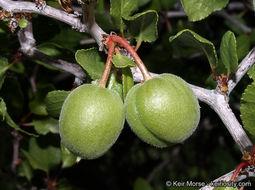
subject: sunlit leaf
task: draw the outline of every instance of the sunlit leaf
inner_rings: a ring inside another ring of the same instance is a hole
[[[61,143],[61,147],[62,163],[62,168],[67,168],[73,166],[76,162],[77,156],[76,156],[72,153]]]
[[[35,120],[33,120],[32,124],[33,124],[35,129],[38,134],[45,135],[49,133],[53,133],[55,134],[59,133],[58,122],[59,121],[50,117],[47,117],[47,118]]]
[[[41,147],[38,145],[35,138],[31,138],[29,142],[29,151],[22,150],[23,153],[30,163],[33,168],[34,169],[38,169],[46,172],[47,173],[53,168],[60,164],[61,160],[61,153],[60,148],[57,148],[53,146]]]
[[[228,4],[229,0],[181,0],[182,5],[186,14],[187,14],[190,21],[198,21],[203,19],[210,15],[213,12],[220,10],[226,6]]]
[[[248,53],[250,51],[251,45],[250,37],[248,35],[244,34],[240,35],[236,38],[237,47],[237,50],[238,60],[240,60],[244,58]]]
[[[111,60],[115,67],[119,68],[132,67],[136,66],[136,63],[134,61],[127,57],[122,55],[123,54],[118,53],[114,55],[113,54],[112,60]]]
[[[144,12],[133,15],[135,16],[124,17],[125,24],[128,26],[128,29],[131,35],[136,39],[138,43],[141,43],[142,41],[147,42],[152,42],[156,40],[158,36],[157,26],[158,22],[158,15],[156,11],[152,10],[149,10]]]
[[[238,65],[238,60],[236,46],[236,39],[234,33],[230,31],[227,31],[222,38],[221,44],[220,47],[220,54],[222,62],[224,65],[227,71],[227,73],[225,74],[235,73],[237,69]]]
[[[240,111],[241,111],[241,117],[244,127],[251,135],[255,137],[255,82],[252,83],[252,84],[247,87],[242,95]]]
[[[88,74],[91,78],[91,79],[95,80],[100,79],[101,76],[104,70],[104,63],[101,58],[97,49],[93,48],[89,49],[82,49],[77,51],[75,55],[75,58],[77,62]]]
[[[116,92],[121,98],[123,97],[122,90],[122,86],[121,82],[117,79],[116,73],[112,73],[109,78],[109,80],[107,88],[112,90]]]
[[[111,0],[111,7],[110,12],[115,25],[123,32],[124,26],[124,24],[122,18],[128,16],[136,9],[138,4],[138,0]]]
[[[122,78],[123,94],[123,98],[124,100],[128,92],[134,85],[134,83],[132,75],[130,68],[124,68],[122,71]]]
[[[188,29],[186,29],[179,32],[174,36],[171,36],[169,40],[175,43],[175,48],[193,47],[194,48],[198,49],[204,52],[205,56],[206,55],[210,65],[214,69],[218,62],[218,59],[214,44],[206,39],[202,37],[193,31]]]
[[[70,92],[61,90],[55,90],[57,91],[52,91],[48,93],[45,99],[46,107],[46,109],[49,115],[53,117],[58,118],[60,114],[61,109],[64,102],[64,101]]]

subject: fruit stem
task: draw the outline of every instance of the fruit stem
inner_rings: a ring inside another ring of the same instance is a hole
[[[107,81],[108,78],[110,73],[111,67],[111,60],[113,56],[114,52],[114,47],[115,45],[113,41],[114,40],[108,39],[107,43],[108,49],[108,55],[105,66],[104,71],[100,79],[100,81],[98,85],[101,87],[105,88]]]
[[[130,45],[127,41],[122,38],[116,35],[113,35],[109,36],[109,41],[112,41],[118,43],[124,47],[130,54],[134,59],[137,65],[141,71],[142,74],[144,78],[144,81],[146,81],[152,78],[149,72],[140,58],[136,52]]]
[[[244,161],[240,164],[239,165],[236,169],[232,176],[231,177],[230,181],[235,181],[236,177],[241,169],[249,163],[246,161]]]

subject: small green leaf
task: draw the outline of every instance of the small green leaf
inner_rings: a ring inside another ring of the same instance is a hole
[[[33,124],[35,129],[38,134],[45,135],[49,133],[50,132],[55,134],[59,133],[58,122],[59,121],[50,117],[48,117],[43,119],[37,120],[33,120],[32,124]]]
[[[80,64],[82,68],[86,71],[91,78],[91,79],[95,80],[100,79],[101,76],[104,70],[104,63],[101,58],[98,51],[94,48],[90,48],[92,49],[82,49],[77,51],[75,55],[75,58],[78,64]]]
[[[118,29],[120,29],[121,32],[123,32],[124,28],[124,24],[122,18],[131,15],[135,9],[136,9],[138,4],[138,0],[111,0],[111,7],[110,12],[114,23]]]
[[[237,69],[238,65],[238,60],[236,46],[236,39],[234,33],[230,31],[227,31],[222,38],[221,44],[220,47],[220,52],[222,63],[224,64],[226,69],[227,69],[227,73],[225,74],[235,73]]]
[[[33,171],[31,167],[31,166],[27,160],[25,160],[21,162],[18,166],[18,175],[22,177],[27,177],[25,178],[29,181],[31,181],[31,180],[33,176]]]
[[[4,121],[6,117],[7,111],[6,105],[3,99],[1,97],[0,99],[0,115],[2,119],[0,121]]]
[[[114,55],[113,55],[112,59],[112,63],[113,63],[115,67],[119,68],[132,67],[136,66],[136,63],[134,61],[127,57],[122,55],[123,54],[117,53]]]
[[[248,76],[254,80],[255,82],[255,65],[253,65],[248,72]]]
[[[218,62],[218,59],[214,44],[211,42],[192,31],[188,29],[186,29],[179,32],[174,36],[171,36],[169,40],[171,41],[169,42],[175,42],[176,47],[182,48],[187,47],[192,47],[200,50],[203,51],[205,55],[206,55],[210,65],[214,69]]]
[[[213,12],[220,10],[226,6],[228,4],[229,0],[181,0],[182,5],[186,14],[187,14],[189,20],[192,21],[198,21],[203,19],[210,15]]]
[[[60,114],[61,109],[64,102],[64,101],[70,92],[61,90],[55,90],[57,91],[52,91],[48,93],[45,99],[46,107],[46,109],[49,115],[55,118],[58,118]]]
[[[77,156],[76,156],[72,153],[61,143],[61,147],[62,163],[62,168],[67,168],[73,166],[76,162]]]
[[[50,169],[51,169],[57,166],[61,161],[61,153],[60,148],[58,148],[51,146],[43,147],[43,148],[38,145],[35,138],[31,138],[29,142],[29,151],[22,150],[23,153],[30,163],[33,168],[33,169],[37,169],[47,172],[45,173],[49,173]]]
[[[112,90],[116,92],[121,98],[123,98],[122,91],[122,86],[121,82],[117,79],[116,72],[114,72],[110,75],[108,84],[107,88]]]
[[[241,118],[245,129],[254,137],[255,137],[255,95],[254,97],[255,91],[255,82],[252,83],[252,84],[247,87],[242,95],[240,111],[241,111]]]
[[[136,14],[137,15],[126,17],[124,17],[125,24],[128,26],[128,29],[131,35],[136,39],[138,43],[141,43],[142,41],[147,42],[152,42],[156,40],[158,36],[157,26],[158,22],[158,15],[156,11],[152,10],[149,10],[144,12]]]
[[[37,137],[37,135],[27,132],[21,129],[12,119],[9,114],[8,114],[6,105],[3,99],[0,96],[0,121],[5,121],[7,125],[15,129],[16,130],[31,136]]]
[[[134,85],[134,83],[132,75],[130,68],[126,68],[122,69],[122,78],[123,94],[123,98],[125,101],[125,98],[128,92]]]
[[[20,28],[26,28],[27,26],[28,21],[26,19],[22,18],[19,22],[20,23],[18,23]]]
[[[148,182],[144,179],[139,177],[139,178],[136,179],[134,186],[134,190],[152,190],[152,188]]]
[[[54,86],[47,84],[48,85],[43,85],[39,86],[39,85],[37,86],[38,88],[36,93],[32,100],[29,103],[29,107],[32,113],[36,114],[37,115],[45,116],[48,115],[46,108],[45,98],[48,92],[54,90]]]
[[[237,50],[238,60],[240,60],[244,58],[248,53],[250,51],[251,45],[250,37],[248,35],[244,34],[240,35],[239,35],[236,40],[237,46]]]
[[[10,65],[8,64],[8,60],[5,58],[0,56],[0,90],[4,82],[6,71],[9,69]]]

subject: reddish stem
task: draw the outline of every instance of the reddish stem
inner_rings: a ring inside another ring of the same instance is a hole
[[[247,161],[243,161],[236,169],[231,178],[230,181],[235,181],[236,177],[241,169],[247,165],[249,163]]]
[[[127,43],[124,39],[120,37],[115,35],[111,35],[110,37],[109,35],[109,41],[111,41],[111,40],[120,44],[127,50],[134,59],[142,73],[145,81],[150,79],[152,78],[149,72],[140,58],[137,54],[135,50],[131,47],[129,43]]]
[[[211,71],[212,71],[214,78],[213,76],[213,80],[215,80],[216,81],[218,77],[216,72],[214,68],[212,67],[211,66]]]
[[[111,67],[111,60],[113,56],[114,52],[114,47],[115,45],[113,41],[114,40],[108,39],[107,43],[108,49],[108,55],[104,71],[101,77],[99,84],[99,86],[105,88],[107,81],[108,78],[110,73]]]

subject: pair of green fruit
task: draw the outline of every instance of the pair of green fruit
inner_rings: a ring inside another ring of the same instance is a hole
[[[65,101],[62,108],[60,116],[60,133],[61,139],[65,146],[72,152],[84,158],[89,159],[97,158],[105,153],[114,143],[120,134],[123,127],[126,114],[126,119],[134,133],[141,139],[147,143],[159,147],[165,147],[172,143],[178,143],[183,141],[191,135],[197,127],[200,117],[200,110],[198,102],[193,92],[186,82],[181,78],[171,74],[162,74],[159,76],[148,80],[144,83],[135,85],[128,93],[124,105],[118,94],[111,90],[90,84],[86,84],[79,87],[72,91]]]

